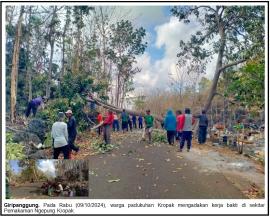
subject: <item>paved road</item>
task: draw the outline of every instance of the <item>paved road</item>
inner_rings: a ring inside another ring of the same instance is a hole
[[[234,185],[227,180],[222,173],[216,172],[211,172],[192,161],[190,158],[185,157],[186,154],[192,155],[192,150],[188,153],[182,153],[176,152],[177,148],[163,144],[152,144],[150,145],[145,142],[140,141],[140,134],[127,134],[125,140],[120,144],[119,149],[115,150],[111,153],[98,155],[90,157],[90,190],[89,194],[90,198],[101,199],[146,199],[148,198],[157,199],[232,199],[245,198],[241,191],[237,189]]]

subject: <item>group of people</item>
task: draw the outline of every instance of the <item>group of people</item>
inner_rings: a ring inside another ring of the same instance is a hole
[[[192,115],[190,109],[186,107],[184,114],[179,109],[175,115],[172,109],[168,109],[167,113],[160,125],[167,131],[167,140],[170,145],[174,144],[175,140],[179,140],[179,151],[182,152],[186,141],[187,143],[187,151],[190,151],[192,142],[192,129],[195,122],[195,118],[199,118],[199,126],[198,141],[200,145],[206,142],[207,129],[208,125],[208,119],[204,110],[200,115]],[[123,132],[130,130],[130,132],[134,128],[144,129],[144,133],[148,138],[150,144],[152,141],[152,130],[154,122],[154,118],[151,114],[150,110],[146,110],[146,115],[139,114],[138,118],[135,114],[131,115],[127,113],[125,109],[123,109],[120,115],[110,110],[103,116],[99,111],[97,118],[98,125],[91,130],[96,129],[99,135],[103,134],[104,141],[107,145],[111,143],[111,128],[114,131],[120,131],[120,119],[121,121],[121,128]],[[77,135],[76,125],[76,121],[72,114],[71,109],[66,112],[59,112],[58,119],[53,125],[51,134],[53,141],[53,146],[54,150],[53,157],[56,160],[62,151],[65,159],[70,159],[72,150],[78,153],[79,149],[74,143]],[[38,97],[29,102],[26,114],[27,118],[32,110],[34,117],[38,107],[43,104],[46,99],[43,97]],[[64,123],[65,115],[68,119],[67,123]]]
[[[123,132],[126,131],[132,131],[132,129],[138,129],[136,128],[142,129],[143,127],[143,116],[140,114],[137,119],[137,116],[135,115],[128,115],[124,108],[123,110],[120,117],[119,116],[116,112],[113,112],[113,118],[112,127],[113,131],[120,131],[120,120],[121,122],[121,128]],[[103,120],[104,118],[100,112],[98,112],[97,119],[98,124],[100,124]],[[101,135],[102,129],[102,127],[99,127],[98,130],[98,134]]]
[[[199,144],[202,144],[206,142],[208,119],[204,110],[202,112],[200,115],[193,115],[192,116],[190,108],[186,108],[184,113],[183,115],[181,110],[176,111],[176,116],[174,113],[172,109],[169,109],[164,119],[163,126],[164,128],[167,132],[167,139],[169,144],[173,146],[175,139],[180,141],[179,142],[179,150],[181,153],[184,147],[186,141],[187,143],[187,151],[189,152],[191,148],[192,140],[192,129],[195,122],[195,118],[199,118],[199,131],[198,140]]]
[[[103,131],[103,137],[106,144],[110,144],[111,140],[110,137],[111,133],[111,129],[113,129],[113,131],[120,131],[120,123],[119,119],[121,119],[121,128],[123,132],[128,131],[128,130],[132,131],[133,128],[137,129],[137,121],[138,123],[139,130],[143,128],[143,116],[140,114],[138,117],[135,115],[130,116],[127,112],[123,109],[119,118],[117,113],[113,112],[110,110],[106,113],[104,117],[103,116],[100,112],[98,112],[97,119],[98,125],[91,130],[93,130],[97,128],[97,131],[100,136]],[[146,117],[145,115],[144,120]]]

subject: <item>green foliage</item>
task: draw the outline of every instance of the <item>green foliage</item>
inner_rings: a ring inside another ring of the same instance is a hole
[[[77,94],[82,94],[92,90],[93,78],[90,76],[83,73],[77,74],[75,74],[75,75],[69,72],[70,73],[65,74],[61,83],[61,88],[60,93],[62,97],[69,99],[69,101]],[[95,91],[97,91],[103,88],[103,86],[99,87],[96,87]]]
[[[167,138],[165,132],[166,131],[161,131],[153,130],[152,137],[153,142],[164,143],[168,142],[167,141]]]
[[[264,6],[175,6],[171,11],[173,15],[177,17],[181,21],[187,24],[191,23],[191,19],[194,23],[194,16],[196,22],[198,22],[202,28],[201,30],[191,36],[189,40],[185,42],[181,40],[180,43],[180,51],[177,56],[185,59],[191,56],[193,60],[200,62],[205,65],[211,58],[215,54],[219,52],[222,54],[221,59],[225,59],[228,61],[236,61],[236,60],[249,58],[261,52],[264,52],[264,31],[265,33],[264,24]]]
[[[76,118],[77,124],[79,131],[81,131],[87,128],[88,124],[86,120],[85,119],[85,115],[83,111],[86,104],[86,103],[82,97],[78,94],[77,94],[70,100],[66,98],[59,98],[52,100],[51,99],[47,105],[46,105],[45,109],[37,113],[37,117],[42,119],[46,121],[47,131],[50,131],[52,125],[56,120],[57,122],[57,117],[59,112],[64,112],[70,109],[73,111],[73,116]],[[51,141],[46,142],[49,144],[50,142]]]
[[[9,160],[14,160],[14,159],[18,160],[25,159],[24,149],[23,145],[22,145],[18,143],[13,142],[13,137],[12,133],[8,132],[6,134],[6,159]]]
[[[46,138],[43,144],[43,147],[46,148],[52,147],[52,143],[51,132],[47,132],[46,134]]]
[[[229,79],[228,86],[226,90],[226,95],[232,95],[234,99],[241,103],[249,108],[256,107],[261,109],[264,105],[265,98],[264,97],[264,71],[265,65],[263,59],[255,59],[250,61],[243,67],[239,71],[235,72],[231,72],[228,79]]]
[[[93,149],[99,153],[106,154],[104,153],[109,152],[115,148],[119,146],[112,144],[106,144],[102,141],[101,140],[97,140],[93,142],[92,145]]]

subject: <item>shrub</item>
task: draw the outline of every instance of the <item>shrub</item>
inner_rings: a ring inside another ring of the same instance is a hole
[[[6,135],[6,159],[9,160],[14,160],[12,159],[20,160],[25,159],[24,148],[24,146],[22,144],[16,143],[13,141],[13,134],[9,132],[7,132]]]

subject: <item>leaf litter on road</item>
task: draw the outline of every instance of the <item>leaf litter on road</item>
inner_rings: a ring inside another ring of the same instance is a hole
[[[112,179],[107,181],[110,183],[117,182],[118,182],[121,180],[119,179]]]

